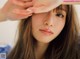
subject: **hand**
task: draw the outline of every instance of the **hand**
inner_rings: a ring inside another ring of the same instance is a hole
[[[48,12],[53,9],[60,5],[63,1],[64,0],[33,0],[33,7],[32,7],[28,9],[33,9],[34,13],[39,13]]]
[[[32,15],[33,11],[32,13],[32,10],[27,9],[32,6],[32,1],[30,0],[24,1],[26,0],[8,0],[4,6],[0,11],[9,19],[13,20],[26,18]]]

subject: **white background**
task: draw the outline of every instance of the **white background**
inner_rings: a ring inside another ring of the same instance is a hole
[[[0,22],[0,42],[8,44],[12,46],[14,46],[16,40],[15,37],[18,26],[18,21],[7,21],[3,22]],[[75,5],[75,7],[78,12],[77,12],[79,20],[80,23],[80,13],[79,15],[80,11],[80,5]],[[1,9],[7,0],[0,0],[0,7]]]

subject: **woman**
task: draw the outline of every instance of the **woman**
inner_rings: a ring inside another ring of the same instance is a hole
[[[33,11],[31,12],[30,10],[23,12],[25,10],[21,9],[24,7],[25,8],[24,5],[21,5],[17,3],[18,4],[17,7],[22,6],[24,6],[20,8],[22,12],[22,13],[17,12],[16,14],[13,10],[13,12],[9,11],[15,6],[11,7],[11,1],[9,0],[10,3],[9,3],[5,5],[9,7],[6,9],[8,10],[4,11],[6,8],[5,6],[2,11],[3,11],[5,15],[8,15],[4,17],[1,18],[5,18],[8,17],[10,19],[22,19],[20,23],[19,26],[19,33],[18,40],[15,46],[8,56],[6,57],[9,59],[79,59],[80,57],[79,58],[78,43],[78,32],[77,25],[74,13],[74,10],[72,5],[61,5],[54,9],[48,12],[40,13],[33,13]],[[27,8],[29,7],[33,5],[31,4],[26,7]],[[23,17],[23,14],[25,16]],[[15,10],[18,11],[20,10]],[[24,19],[22,18],[24,18],[26,18]],[[7,12],[9,13],[6,13]]]
[[[58,7],[54,9],[49,12],[43,13],[34,14],[31,16],[27,18],[21,20],[20,24],[19,25],[19,33],[18,40],[15,46],[8,56],[7,58],[10,59],[78,59],[80,58],[78,48],[78,32],[77,25],[74,13],[74,10],[72,5],[62,5],[58,6]]]

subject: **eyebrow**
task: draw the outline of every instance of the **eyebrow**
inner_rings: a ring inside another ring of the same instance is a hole
[[[66,12],[67,12],[67,10],[63,8],[59,8],[58,10],[62,10]]]

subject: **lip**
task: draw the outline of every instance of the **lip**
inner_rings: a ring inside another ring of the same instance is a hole
[[[51,34],[55,34],[49,29],[39,29],[39,31],[43,32],[43,33],[51,35]]]

